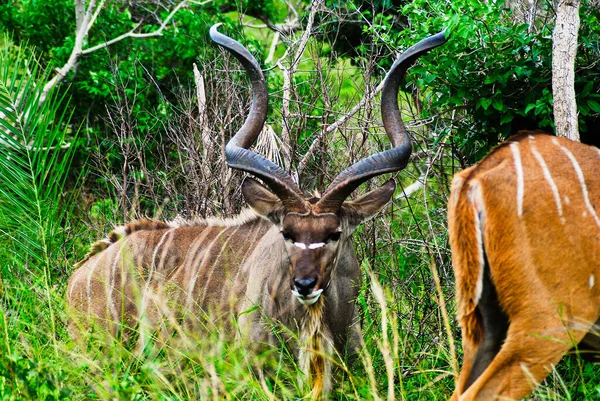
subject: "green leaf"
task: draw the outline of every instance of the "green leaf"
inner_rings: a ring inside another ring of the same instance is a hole
[[[487,110],[492,103],[492,99],[487,98],[484,98],[480,99],[479,103],[484,110]]]
[[[525,114],[527,114],[532,110],[535,108],[536,108],[536,104],[534,103],[527,105],[525,109]]]
[[[600,113],[600,103],[597,102],[593,100],[589,100],[588,99],[587,104],[591,110],[597,113]]]
[[[514,118],[514,114],[509,112],[502,115],[502,117],[500,121],[500,125],[502,125],[511,122]]]
[[[579,97],[584,98],[588,96],[593,88],[594,84],[594,80],[590,80],[585,86],[583,90],[578,94]]]
[[[491,74],[488,74],[485,79],[484,82],[486,84],[491,84],[495,82],[496,82],[496,76]]]
[[[492,104],[494,108],[495,109],[499,111],[503,111],[505,107],[503,103],[503,102],[502,98],[498,97],[494,97]]]
[[[239,313],[239,317],[240,316],[251,313],[259,309],[260,308],[259,305],[255,305],[251,307],[250,308],[243,311]]]

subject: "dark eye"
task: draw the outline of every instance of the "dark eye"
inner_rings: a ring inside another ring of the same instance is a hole
[[[341,232],[335,232],[331,234],[330,234],[326,241],[326,242],[337,241],[339,240],[341,236]]]
[[[290,242],[295,242],[291,234],[287,233],[288,232],[281,231],[281,233],[283,237],[284,240]]]

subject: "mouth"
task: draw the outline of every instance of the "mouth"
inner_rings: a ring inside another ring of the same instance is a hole
[[[323,291],[323,289],[319,289],[306,296],[301,294],[297,291],[296,290],[292,290],[292,294],[296,297],[299,302],[304,305],[311,305],[315,303],[319,298]]]

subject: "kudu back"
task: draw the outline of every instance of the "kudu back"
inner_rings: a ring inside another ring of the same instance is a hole
[[[201,312],[212,311],[211,316],[237,316],[241,330],[249,335],[253,343],[277,343],[264,321],[276,322],[286,327],[298,340],[288,344],[297,357],[299,365],[306,374],[312,398],[318,398],[330,390],[330,355],[343,352],[351,345],[351,332],[356,322],[355,299],[360,286],[361,274],[351,237],[357,226],[380,211],[394,193],[395,183],[391,179],[381,186],[354,200],[346,200],[359,185],[376,176],[401,170],[406,166],[411,152],[411,143],[401,119],[397,101],[399,86],[407,69],[421,55],[445,42],[443,33],[428,38],[407,50],[397,59],[386,78],[381,103],[383,123],[393,147],[353,164],[338,175],[320,198],[307,198],[290,176],[280,167],[249,149],[263,128],[267,113],[267,90],[264,77],[256,60],[242,45],[217,31],[217,25],[210,29],[210,38],[238,58],[252,81],[253,99],[249,114],[244,124],[228,143],[225,150],[227,163],[232,168],[244,171],[262,180],[264,185],[249,177],[242,183],[242,194],[251,208],[230,220],[213,219],[190,221],[177,220],[167,223],[151,220],[136,221],[112,231],[106,239],[96,243],[71,277],[67,293],[68,304],[82,316],[90,316],[113,334],[137,328],[143,321],[190,321]],[[84,329],[78,321],[71,326],[74,331]],[[258,306],[260,312],[242,313]]]

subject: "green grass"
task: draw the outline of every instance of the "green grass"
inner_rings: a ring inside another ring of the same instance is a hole
[[[163,345],[150,344],[143,349],[108,338],[97,331],[87,337],[74,342],[65,330],[67,319],[63,297],[64,286],[51,294],[51,306],[42,291],[32,291],[30,286],[5,287],[5,301],[9,301],[11,307],[3,308],[2,330],[5,334],[4,347],[0,361],[0,396],[4,399],[110,399],[137,400],[221,399],[258,400],[280,399],[295,400],[302,391],[295,379],[303,374],[297,370],[293,359],[283,350],[276,349],[252,356],[240,342],[227,341],[231,336],[219,331],[186,333],[183,339]],[[443,349],[430,349],[418,366],[403,366],[402,361],[411,350],[406,347],[405,338],[397,319],[386,305],[389,301],[380,286],[372,282],[380,297],[381,305],[369,307],[373,319],[381,321],[388,320],[384,331],[375,327],[368,329],[373,335],[368,338],[362,355],[350,366],[337,358],[334,359],[340,370],[338,388],[332,399],[347,400],[376,399],[412,399],[419,400],[444,399],[449,394],[451,383],[447,370],[447,352]],[[272,370],[277,373],[262,382],[254,373],[255,367],[264,363],[273,364]],[[50,309],[55,310],[54,318],[46,312]],[[393,386],[387,386],[388,377],[393,379]],[[388,334],[387,339],[380,335],[384,332]]]
[[[0,356],[0,399],[61,400],[115,399],[124,400],[191,400],[196,399],[269,400],[273,399],[298,400],[302,391],[295,378],[302,376],[285,350],[274,349],[252,356],[240,342],[227,340],[232,336],[220,331],[186,333],[183,339],[163,345],[149,343],[144,349],[108,338],[97,331],[78,341],[71,339],[66,331],[67,316],[63,299],[64,285],[56,285],[50,292],[50,305],[42,285],[7,285],[11,281],[5,279],[1,326],[3,337]],[[438,327],[439,332],[416,341],[413,333],[418,333],[421,315],[399,314],[411,306],[404,297],[393,298],[393,289],[380,286],[375,276],[367,277],[359,299],[364,315],[365,346],[358,359],[349,365],[336,358],[339,369],[337,388],[331,398],[337,400],[446,400],[451,393],[453,386],[450,349],[442,327]],[[589,400],[598,396],[598,366],[584,363],[574,355],[565,358],[535,395],[536,400]],[[254,373],[255,367],[264,363],[271,364],[274,374],[262,382]]]

